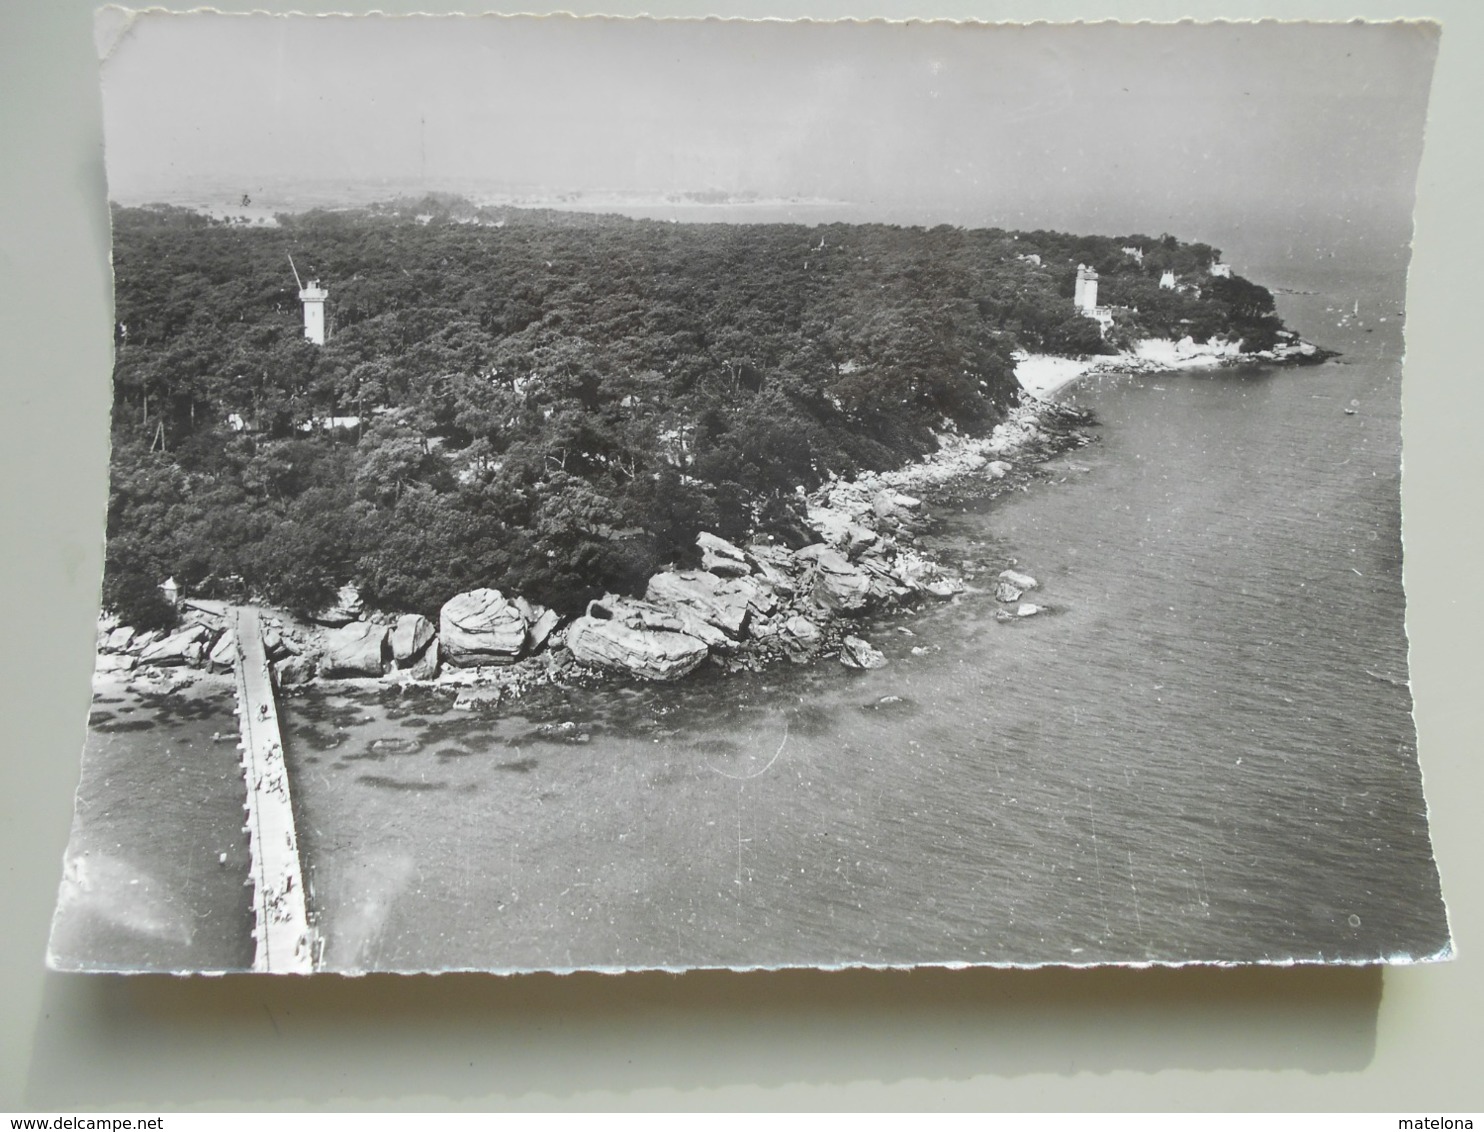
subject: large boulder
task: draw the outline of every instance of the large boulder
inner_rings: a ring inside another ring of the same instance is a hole
[[[739,635],[749,613],[749,596],[707,571],[670,571],[651,576],[646,591],[646,600],[658,606],[687,606],[708,622],[734,637]]]
[[[326,633],[324,639],[324,650],[320,665],[320,674],[329,677],[364,676],[379,676],[383,673],[387,657],[387,628],[367,621],[355,621]]]
[[[847,560],[843,555],[823,544],[815,544],[797,551],[797,557],[809,561],[813,567],[813,579],[809,591],[815,602],[825,609],[838,613],[849,614],[863,611],[871,600],[870,576]]]
[[[1014,585],[1007,581],[998,581],[994,588],[994,596],[997,601],[1006,604],[1012,604],[1018,602],[1022,594],[1022,590]]]
[[[127,651],[134,640],[135,634],[134,629],[128,626],[121,626],[114,629],[105,636],[103,647],[106,652],[121,653]]]
[[[223,672],[231,671],[235,667],[237,652],[237,635],[235,630],[229,629],[221,635],[208,654],[209,667],[214,671]]]
[[[873,602],[884,602],[901,598],[910,593],[910,589],[901,583],[885,562],[879,559],[863,557],[858,566],[867,575],[869,584],[869,599]]]
[[[497,589],[482,588],[457,594],[441,607],[439,634],[442,659],[449,664],[462,667],[512,663],[525,651],[528,639],[528,624],[525,616],[515,602],[507,599]]]
[[[399,617],[390,634],[391,656],[401,668],[422,655],[436,635],[435,627],[428,619],[418,614],[406,614]]]
[[[535,618],[528,626],[528,646],[531,652],[539,651],[545,646],[560,623],[561,617],[554,609],[546,609],[536,606],[540,611]]]
[[[566,631],[566,645],[576,660],[586,665],[625,672],[645,679],[664,681],[677,679],[689,673],[705,660],[709,650],[706,642],[681,630],[683,622],[665,610],[649,603],[610,597],[591,602],[585,615],[572,623]]]
[[[148,645],[139,656],[139,664],[145,666],[158,666],[199,665],[209,645],[211,634],[205,626],[193,625]]]
[[[310,619],[319,624],[332,627],[344,626],[360,618],[364,611],[364,603],[357,588],[348,583],[340,587],[335,601],[328,607],[313,615]]]
[[[679,631],[700,640],[712,649],[724,652],[733,650],[737,645],[736,641],[719,628],[709,622],[698,612],[685,605],[673,605],[667,610],[674,618]]]
[[[846,636],[842,642],[839,657],[842,664],[849,668],[860,669],[876,669],[887,666],[888,661],[882,652],[876,649],[863,639],[855,636]]]
[[[225,615],[211,610],[192,606],[188,606],[182,603],[181,610],[181,626],[187,626],[198,625],[204,627],[214,635],[222,631],[226,626],[227,620]]]
[[[696,542],[702,553],[702,568],[706,571],[722,577],[740,577],[751,573],[751,567],[747,561],[745,552],[739,547],[715,535],[703,531],[698,534]]]
[[[781,545],[753,544],[746,551],[749,563],[755,568],[757,578],[767,583],[778,593],[786,597],[792,596],[795,592],[798,579],[805,569],[806,563],[799,561],[793,551]]]
[[[128,651],[139,657],[152,645],[168,636],[160,630],[149,630],[135,635],[128,645]]]
[[[439,642],[436,637],[422,650],[420,655],[407,666],[406,671],[410,678],[418,680],[431,680],[437,677],[439,671],[441,658]]]
[[[266,654],[270,660],[277,661],[291,655],[297,655],[301,649],[290,639],[284,635],[279,627],[275,625],[268,625],[262,629],[262,638]]]
[[[274,670],[278,686],[286,687],[305,684],[314,678],[318,667],[311,658],[301,655],[292,655],[276,665]]]
[[[775,587],[764,578],[749,575],[731,579],[722,588],[723,593],[740,595],[746,602],[753,617],[768,616],[778,609],[779,603]]]

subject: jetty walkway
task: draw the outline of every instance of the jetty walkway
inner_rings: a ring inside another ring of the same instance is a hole
[[[314,964],[314,938],[308,921],[288,778],[269,662],[256,609],[233,607],[231,620],[236,639],[235,669],[243,770],[246,786],[246,827],[249,837],[256,929],[255,971],[270,973],[310,973]]]

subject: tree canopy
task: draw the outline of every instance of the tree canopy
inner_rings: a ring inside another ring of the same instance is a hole
[[[1012,351],[1084,352],[1114,349],[1069,302],[1077,263],[1102,273],[1101,301],[1119,308],[1117,335],[1242,336],[1259,349],[1280,329],[1269,293],[1246,280],[1208,278],[1217,250],[1176,240],[873,225],[689,225],[476,206],[454,198],[432,197],[365,209],[280,216],[275,227],[220,221],[177,208],[115,209],[116,344],[113,470],[105,601],[159,620],[153,585],[172,574],[188,592],[264,599],[307,612],[352,581],[375,607],[432,613],[457,590],[497,585],[569,611],[606,589],[632,590],[664,562],[687,560],[701,528],[737,539],[766,529],[788,539],[802,531],[799,494],[827,476],[895,465],[931,449],[941,431],[984,432],[1017,397]],[[329,287],[329,340],[321,347],[305,341],[290,253],[302,276]],[[1158,287],[1166,268],[1190,281],[1178,291]]]

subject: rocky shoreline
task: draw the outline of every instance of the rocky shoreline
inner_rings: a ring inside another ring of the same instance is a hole
[[[1028,396],[986,438],[941,437],[939,450],[904,468],[826,483],[805,499],[808,519],[819,540],[795,550],[769,541],[738,546],[705,531],[696,539],[702,562],[697,569],[670,568],[650,578],[643,598],[609,594],[590,603],[583,615],[564,623],[556,612],[490,588],[457,594],[443,606],[437,625],[423,616],[368,614],[353,588],[345,587],[332,607],[307,620],[264,609],[265,642],[281,690],[307,684],[416,685],[449,691],[456,709],[490,710],[539,686],[587,684],[616,676],[646,680],[676,680],[707,664],[732,672],[833,658],[850,668],[880,668],[887,659],[858,632],[862,618],[929,602],[952,600],[967,588],[963,577],[934,560],[920,542],[931,521],[925,503],[945,503],[1025,487],[1038,465],[1061,451],[1092,442],[1085,412]],[[180,598],[181,625],[169,633],[135,631],[110,617],[100,619],[95,679],[158,693],[229,676],[235,650],[224,601]],[[1020,599],[1037,583],[1029,576],[1008,568],[992,583],[1004,617],[1033,616],[1044,608]]]
[[[308,620],[264,609],[265,642],[280,690],[316,683],[416,685],[449,690],[455,708],[486,711],[538,687],[592,683],[615,676],[658,681],[679,680],[706,663],[729,672],[833,658],[850,668],[880,668],[887,659],[856,630],[864,617],[957,597],[967,589],[964,576],[932,558],[921,541],[931,522],[929,507],[1026,488],[1038,465],[1059,453],[1091,442],[1088,414],[1051,399],[1080,377],[1108,373],[1157,373],[1249,363],[1313,365],[1335,355],[1296,338],[1276,351],[1243,354],[1235,345],[1152,340],[1120,355],[1069,358],[1022,356],[1016,369],[1026,396],[987,437],[940,436],[938,450],[903,468],[829,481],[805,498],[807,518],[818,540],[795,549],[771,541],[739,546],[704,531],[698,537],[699,569],[670,568],[650,578],[643,597],[610,594],[589,603],[583,615],[565,622],[555,611],[487,587],[455,595],[441,609],[438,625],[416,613],[396,616],[368,612],[353,587],[344,587],[334,605]],[[136,632],[107,616],[100,619],[95,679],[156,692],[175,690],[203,678],[229,676],[235,650],[224,601],[180,598],[181,625],[170,633]],[[990,584],[1004,619],[1037,615],[1046,608],[1022,599],[1037,581],[1010,561]]]

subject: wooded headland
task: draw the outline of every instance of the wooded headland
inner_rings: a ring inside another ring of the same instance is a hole
[[[1234,275],[1211,274],[1220,251],[1165,235],[1111,237],[935,227],[681,224],[479,206],[432,196],[366,209],[282,215],[274,226],[232,222],[172,207],[115,208],[116,355],[105,606],[137,628],[167,628],[175,613],[157,588],[169,576],[191,594],[316,611],[350,582],[371,609],[435,614],[454,593],[495,586],[571,615],[603,593],[638,593],[665,564],[696,565],[700,531],[738,542],[769,538],[794,549],[814,540],[803,494],[833,477],[896,467],[936,448],[943,434],[985,435],[1018,401],[1013,353],[1111,354],[1145,338],[1240,341],[1248,353],[1290,340],[1267,289]],[[303,276],[329,289],[327,342],[307,342],[290,254]],[[1099,303],[1115,316],[1107,334],[1073,305],[1079,264],[1099,273]]]

